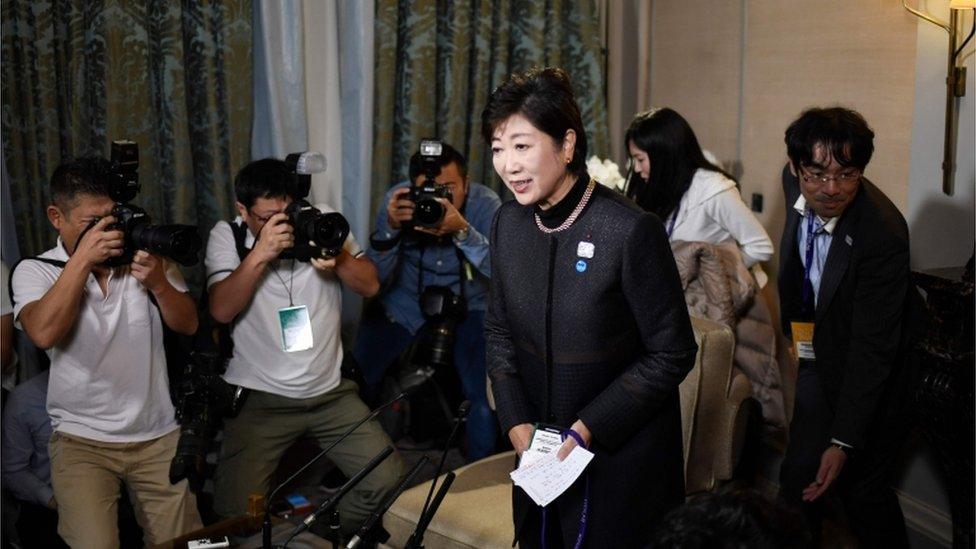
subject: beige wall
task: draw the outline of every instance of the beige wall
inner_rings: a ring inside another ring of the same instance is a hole
[[[766,208],[758,216],[778,246],[785,213],[779,175],[786,160],[783,131],[805,107],[842,104],[861,111],[876,132],[876,151],[866,173],[907,217],[912,241],[913,268],[961,265],[973,250],[975,173],[974,160],[976,77],[972,42],[963,58],[969,69],[967,95],[961,99],[955,196],[945,197],[940,191],[946,43],[946,32],[909,14],[898,0],[620,0],[626,5],[652,2],[650,51],[641,52],[650,68],[650,105],[673,107],[688,118],[704,147],[714,151],[725,166],[740,165],[743,196],[748,204],[751,193],[763,193]],[[925,535],[912,540],[918,548],[952,539],[945,487],[926,451],[913,450],[905,461],[898,487],[909,526]],[[948,0],[911,0],[910,4],[947,20]],[[775,276],[775,257],[766,270]],[[973,18],[966,15],[964,29],[968,30]]]
[[[713,0],[687,0],[683,1],[657,1],[653,3],[651,53],[651,105],[655,107],[671,107],[683,115],[694,129],[703,147],[711,151],[725,164],[738,158],[738,126],[741,92],[741,25],[742,9],[737,1],[717,2]]]
[[[651,103],[656,106],[672,106],[688,118],[704,146],[712,150],[725,165],[740,161],[742,192],[747,204],[752,193],[764,194],[765,210],[758,216],[777,242],[785,214],[779,176],[786,159],[782,135],[787,125],[806,107],[842,104],[860,111],[876,131],[876,153],[866,173],[905,212],[907,203],[914,89],[916,20],[894,0],[750,0],[718,2],[702,0],[657,0],[652,15],[651,72]]]

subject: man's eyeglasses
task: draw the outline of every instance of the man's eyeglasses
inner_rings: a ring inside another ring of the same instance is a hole
[[[835,176],[831,176],[820,173],[812,173],[808,172],[804,169],[801,169],[801,176],[805,182],[813,182],[815,181],[824,184],[832,180],[839,183],[847,184],[852,183],[858,180],[861,174],[859,170],[850,171],[839,174]]]
[[[265,217],[257,215],[255,212],[249,210],[251,215],[254,219],[262,224],[266,224],[275,214],[276,216],[278,212],[272,213]]]

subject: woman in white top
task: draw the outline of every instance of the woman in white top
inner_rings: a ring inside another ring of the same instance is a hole
[[[668,107],[637,114],[624,136],[630,153],[631,167],[626,193],[643,208],[658,215],[665,225],[671,242],[680,241],[705,242],[715,244],[732,239],[737,243],[747,268],[770,259],[774,251],[773,244],[763,227],[743,202],[734,178],[706,158],[690,125],[680,114]],[[765,284],[765,277],[755,270],[761,286]]]

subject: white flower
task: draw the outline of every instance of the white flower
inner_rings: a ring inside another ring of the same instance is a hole
[[[602,160],[598,157],[594,155],[589,158],[586,164],[589,175],[596,181],[618,192],[622,192],[625,186],[626,181],[620,174],[618,165],[610,160]]]

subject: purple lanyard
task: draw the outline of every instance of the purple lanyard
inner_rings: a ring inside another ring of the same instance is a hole
[[[814,258],[815,244],[816,236],[820,231],[814,231],[814,213],[810,210],[807,217],[807,227],[805,257],[804,274],[804,279],[802,289],[802,299],[804,304],[812,310],[815,310],[815,302],[813,285],[810,277]]]
[[[589,505],[589,478],[588,473],[585,473],[585,487],[583,505],[580,518],[580,525],[574,547],[574,549],[580,549],[582,548],[587,528]],[[543,549],[547,549],[546,531],[547,533],[547,507],[542,507],[542,519],[541,540]],[[568,436],[572,436],[580,447],[587,448],[580,435],[575,431],[571,429],[564,429],[561,433],[562,440],[565,441]]]
[[[677,206],[670,218],[667,230],[667,234],[670,239],[674,229],[676,221],[677,216],[679,212],[679,208]]]

